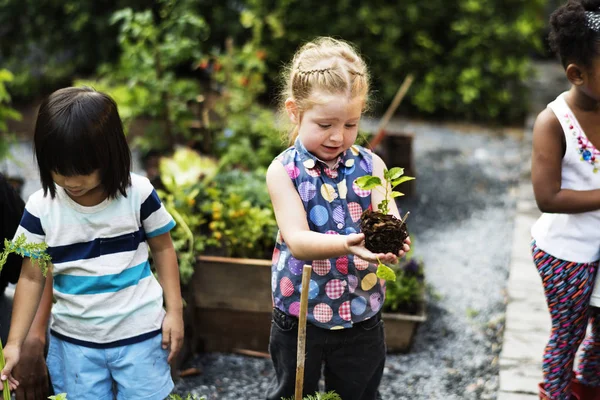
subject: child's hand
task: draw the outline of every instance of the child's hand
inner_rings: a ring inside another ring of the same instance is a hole
[[[377,263],[380,261],[383,263],[389,263],[393,264],[397,263],[397,256],[392,253],[373,253],[367,249],[364,245],[365,241],[364,240],[365,238],[363,232],[358,234],[351,234],[346,236],[346,247],[349,253],[353,254],[368,262],[373,263]]]
[[[411,242],[410,237],[408,237],[404,240],[404,244],[402,250],[399,251],[398,257],[401,258],[405,256],[410,250],[410,246]]]
[[[167,361],[170,364],[180,351],[183,344],[184,330],[183,316],[181,311],[167,311],[166,315],[163,321],[162,330],[162,346],[164,350],[170,348],[170,352]]]
[[[8,383],[10,391],[14,391],[20,383],[11,375],[12,370],[19,360],[20,356],[20,349],[16,346],[8,344],[4,349],[3,352],[5,360],[5,365],[0,374],[0,390],[3,390],[4,384]]]
[[[16,391],[16,399],[19,400],[47,399],[49,395],[48,376],[44,354],[44,342],[38,338],[28,335],[21,348],[22,349],[19,361],[12,370],[12,374],[20,383]]]

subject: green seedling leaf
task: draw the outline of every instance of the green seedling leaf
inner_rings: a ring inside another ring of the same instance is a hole
[[[404,173],[404,169],[399,167],[394,167],[388,171],[386,178],[388,180],[393,181],[401,177]]]
[[[404,193],[399,192],[395,191],[394,191],[391,193],[391,197],[394,198],[404,196]]]
[[[395,281],[396,279],[396,275],[392,268],[391,268],[380,262],[378,266],[376,274],[378,278],[383,279],[387,281]]]
[[[391,184],[393,188],[394,187],[398,185],[407,181],[410,181],[415,179],[415,177],[405,176],[403,176],[398,179],[392,180]]]
[[[9,386],[7,381],[4,381],[3,386],[2,394],[3,396],[3,400],[11,400],[11,395],[9,390]],[[5,361],[3,353],[3,349],[1,339],[0,341],[0,371],[4,368],[5,364]]]
[[[365,190],[369,190],[382,185],[381,179],[378,177],[370,176],[366,175],[368,176],[363,176],[357,179],[356,183],[361,189]]]
[[[50,400],[67,400],[67,396],[66,393],[59,393],[61,394],[50,396],[47,398]]]

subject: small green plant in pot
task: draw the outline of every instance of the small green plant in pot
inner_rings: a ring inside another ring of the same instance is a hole
[[[50,262],[50,256],[45,251],[48,246],[44,243],[37,244],[33,243],[27,243],[25,235],[21,235],[13,241],[5,239],[4,246],[4,251],[0,255],[0,274],[7,261],[9,254],[14,253],[18,254],[22,256],[27,256],[31,258],[33,263],[40,268],[44,276],[46,276],[48,268],[48,262]],[[3,400],[10,400],[11,396],[9,390],[8,382],[4,382],[3,389]],[[5,361],[3,353],[2,343],[0,341],[0,371],[5,367]]]
[[[406,219],[408,212],[401,221],[389,213],[389,202],[398,197],[403,196],[403,193],[393,190],[397,186],[402,183],[415,179],[414,177],[404,176],[404,168],[395,167],[395,168],[384,170],[384,182],[378,177],[368,175],[357,179],[356,183],[362,190],[381,190],[384,194],[384,198],[377,206],[377,210],[365,210],[362,214],[360,220],[361,230],[365,235],[365,247],[369,250],[375,253],[389,253],[398,254],[402,248],[404,240],[408,237],[408,231],[406,225]],[[377,271],[377,277],[388,280],[395,280],[395,275],[392,269],[380,262]]]
[[[414,257],[413,252],[412,246],[411,250],[399,264],[392,267],[396,275],[396,281],[386,283],[386,293],[384,305],[384,311],[389,312],[416,315],[419,312],[423,302],[425,293],[425,284],[424,265],[423,261]]]

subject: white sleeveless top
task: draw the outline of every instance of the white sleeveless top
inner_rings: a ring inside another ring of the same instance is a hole
[[[586,263],[600,260],[600,210],[574,214],[543,213],[532,227],[531,232],[533,238],[540,249],[553,256],[562,260],[580,263]],[[560,95],[552,102],[548,106],[555,114],[560,122],[565,136],[566,148],[561,167],[562,171],[561,188],[583,191],[587,190],[600,189],[600,153],[587,138],[585,134],[565,100],[566,91]]]

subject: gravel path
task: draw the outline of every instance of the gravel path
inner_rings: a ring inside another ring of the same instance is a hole
[[[410,354],[389,354],[381,387],[382,399],[409,399],[496,399],[498,387],[498,361],[504,324],[505,296],[515,204],[515,190],[521,166],[519,133],[499,134],[481,129],[442,126],[422,123],[394,122],[398,126],[415,133],[414,148],[417,176],[417,196],[399,203],[402,209],[411,211],[409,226],[417,255],[424,260],[429,292],[428,321],[420,326]],[[204,369],[203,375],[183,379],[176,385],[176,392],[204,395],[209,399],[262,399],[273,373],[271,361],[236,355],[211,353],[199,356],[192,364]]]

